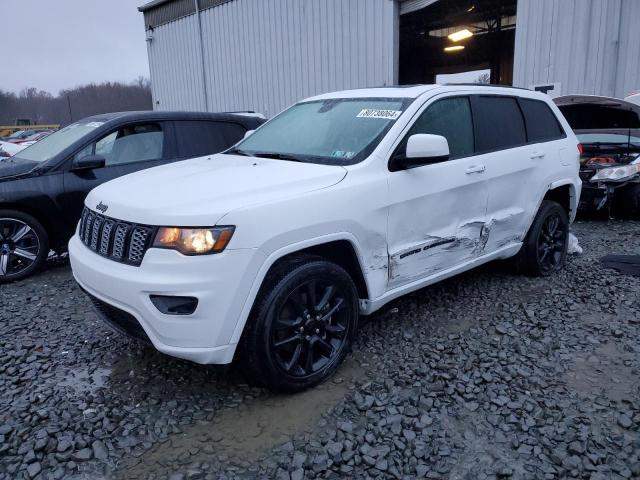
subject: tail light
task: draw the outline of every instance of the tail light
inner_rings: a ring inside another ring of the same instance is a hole
[[[581,143],[578,143],[577,146],[578,151],[581,157],[583,154],[583,147]]]

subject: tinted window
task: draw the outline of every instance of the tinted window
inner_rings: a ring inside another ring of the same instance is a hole
[[[440,100],[429,106],[422,114],[410,129],[407,138],[414,134],[432,134],[444,136],[448,141],[451,159],[472,155],[474,151],[474,143],[473,126],[470,105],[467,97],[454,97]]]
[[[525,119],[528,142],[538,142],[555,139],[562,137],[564,134],[554,114],[547,104],[541,101],[525,99],[520,98],[519,101]]]
[[[163,158],[164,133],[160,124],[156,123],[149,124],[131,125],[121,128],[103,137],[96,142],[87,146],[75,155],[75,159],[94,154],[104,156],[106,165],[119,165],[143,161],[159,160]]]
[[[480,152],[499,150],[525,144],[526,138],[524,123],[516,98],[492,96],[479,96],[474,98],[474,119],[476,130],[476,149]]]
[[[238,124],[223,122],[195,121],[175,121],[176,133],[176,138],[180,157],[191,158],[220,152],[230,147],[242,139],[246,131],[245,128]]]

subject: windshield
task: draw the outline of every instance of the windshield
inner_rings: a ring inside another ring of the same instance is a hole
[[[73,143],[102,125],[104,122],[78,122],[70,125],[47,136],[41,140],[19,152],[16,156],[18,158],[38,162],[45,162],[64,150]]]
[[[635,145],[640,144],[640,137],[632,135],[624,134],[600,133],[589,133],[587,134],[577,134],[578,141],[583,144],[597,143],[616,144],[618,143],[624,145],[630,144]]]
[[[263,157],[302,161],[335,165],[350,165],[360,162],[372,152],[412,100],[401,98],[349,98],[305,102],[294,105],[264,125],[254,133],[227,152]]]

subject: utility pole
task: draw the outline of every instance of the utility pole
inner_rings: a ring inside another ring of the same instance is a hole
[[[67,100],[68,108],[70,120],[70,122],[71,124],[73,120],[72,117],[72,113],[70,97],[69,95],[66,96]]]

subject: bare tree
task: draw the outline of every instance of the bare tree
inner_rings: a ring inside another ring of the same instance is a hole
[[[117,82],[107,82],[100,84],[91,84],[63,90],[55,97],[48,92],[31,87],[23,89],[18,95],[0,90],[0,124],[5,125],[14,123],[17,118],[29,118],[33,123],[46,124],[50,123],[61,124],[66,124],[88,116],[117,111],[148,110],[152,108],[150,81],[142,76],[128,84]]]

